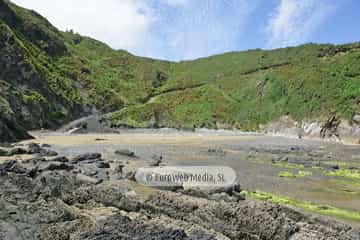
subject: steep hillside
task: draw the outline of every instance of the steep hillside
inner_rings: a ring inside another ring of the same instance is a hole
[[[258,129],[259,125],[278,119],[281,115],[289,115],[298,120],[310,118],[328,117],[332,115],[337,115],[345,119],[351,119],[359,109],[360,95],[360,43],[339,46],[309,44],[298,47],[281,49],[269,51],[255,50],[237,53],[231,53],[172,65],[170,76],[164,84],[151,94],[148,103],[123,109],[113,116],[113,121],[123,123],[145,126],[157,119],[157,113],[161,113],[159,125],[167,125],[195,127],[215,127],[219,125],[231,127],[239,127],[247,130]]]
[[[319,119],[325,122],[329,119],[347,119],[350,125],[357,119],[360,106],[360,43],[337,46],[310,44],[297,47],[269,51],[257,50],[225,54],[197,60],[175,63],[138,57],[124,51],[116,51],[102,43],[72,32],[62,32],[53,27],[48,21],[33,11],[26,10],[8,2],[0,0],[0,140],[9,141],[28,137],[25,130],[44,128],[55,128],[68,121],[90,113],[95,110],[103,112],[116,112],[107,117],[107,122],[113,127],[129,126],[134,127],[180,127],[239,128],[245,130],[258,130],[262,125],[275,121],[284,115],[296,121]]]
[[[25,130],[45,128],[55,128],[71,120],[90,113],[95,109],[106,112],[119,109],[124,106],[142,101],[154,82],[164,74],[156,68],[167,70],[168,63],[136,57],[123,51],[115,51],[100,42],[69,32],[65,33],[59,31],[46,20],[35,12],[24,9],[6,1],[0,0],[0,125],[0,141],[11,141],[30,137]]]

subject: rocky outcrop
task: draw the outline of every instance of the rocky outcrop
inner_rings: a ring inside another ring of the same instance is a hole
[[[62,76],[60,71],[51,65],[51,59],[68,53],[60,33],[45,20],[34,12],[24,10],[15,6],[10,3],[1,1],[0,4],[0,141],[12,141],[24,139],[30,137],[25,130],[45,128],[54,128],[62,124],[70,119],[79,117],[85,113],[84,106],[82,106],[81,101],[75,102],[77,91],[72,81]],[[39,19],[44,24],[36,24],[29,20]],[[59,88],[59,81],[63,82],[64,86]],[[30,19],[23,19],[27,14]],[[38,57],[43,56],[42,60]]]
[[[183,190],[179,192],[161,191],[140,186],[135,182],[119,177],[117,162],[108,163],[99,153],[90,153],[77,156],[71,159],[65,157],[47,158],[36,157],[22,161],[12,160],[1,162],[0,168],[0,239],[58,239],[62,240],[69,239],[177,239],[181,240],[198,239],[262,239],[267,240],[280,239],[325,240],[329,239],[350,240],[360,239],[359,231],[350,227],[324,218],[311,216],[290,208],[263,202],[244,200],[239,194],[241,190],[238,184],[228,189],[218,189],[211,193],[187,190]],[[29,151],[39,152],[43,148],[32,144],[23,147]]]
[[[281,117],[278,121],[273,122],[262,127],[262,131],[266,133],[271,134],[289,137],[302,138],[310,138],[347,143],[353,143],[358,144],[360,140],[360,125],[356,122],[357,116],[356,114],[351,122],[347,120],[340,118],[336,116],[332,116],[325,120],[309,120],[297,121],[293,120],[290,116],[285,116]]]

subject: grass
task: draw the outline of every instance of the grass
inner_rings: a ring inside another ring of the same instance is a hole
[[[260,191],[255,191],[253,192],[245,192],[246,195],[254,199],[263,201],[267,201],[278,204],[293,207],[299,208],[310,212],[315,213],[322,215],[336,217],[342,219],[346,219],[356,221],[360,221],[360,212],[353,211],[347,210],[325,205],[320,205],[307,201],[301,201],[297,200],[287,197]]]
[[[296,173],[286,171],[282,171],[278,173],[278,175],[279,177],[292,178],[304,177],[308,176],[312,176],[312,172],[308,171],[298,171],[298,173],[294,174]]]
[[[358,170],[343,169],[339,169],[337,170],[329,171],[325,171],[325,175],[329,176],[333,176],[347,178],[356,180],[360,180],[360,171]]]
[[[297,177],[301,177],[312,176],[312,172],[308,171],[299,171],[297,175]]]
[[[278,176],[281,177],[292,178],[296,178],[296,175],[294,173],[285,171],[282,171],[278,173]]]
[[[289,163],[285,162],[277,162],[274,164],[273,165],[284,168],[291,169],[303,169],[305,168],[304,165],[300,164]]]

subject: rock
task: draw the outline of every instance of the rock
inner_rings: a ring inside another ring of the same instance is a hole
[[[163,160],[163,156],[159,155],[155,155],[155,154],[151,156],[152,159],[158,161],[162,161]]]
[[[52,146],[48,144],[46,144],[45,143],[40,146],[43,148],[50,148]]]
[[[320,165],[322,166],[322,167],[329,170],[339,170],[340,168],[340,166],[339,165],[331,164],[324,163]]]
[[[106,141],[107,139],[100,138],[96,138],[95,141]]]
[[[0,174],[1,176],[5,175],[7,171],[9,171],[14,164],[16,164],[16,161],[14,160],[8,160],[4,162],[5,163],[0,164]]]
[[[119,173],[123,173],[123,168],[126,167],[122,164],[120,164],[115,168],[115,172]]]
[[[77,239],[81,240],[90,239],[94,240],[107,239],[169,239],[184,240],[197,239],[201,240],[230,239],[291,239],[314,240],[323,239],[356,240],[360,239],[359,230],[319,216],[313,217],[294,209],[266,202],[248,200],[238,203],[242,198],[240,185],[236,184],[213,194],[192,189],[173,192],[152,190],[144,196],[139,190],[137,184],[126,180],[109,181],[104,178],[98,179],[72,171],[55,170],[38,173],[32,178],[22,174],[6,174],[0,176],[0,196],[0,239],[59,240]],[[20,163],[14,160],[0,164],[0,172],[7,171]],[[82,168],[94,168],[98,170],[98,175],[106,171],[93,165],[76,165]],[[51,161],[23,164],[34,166],[55,163]],[[187,191],[195,193],[191,194],[183,194]],[[65,164],[58,161],[56,164]]]
[[[81,162],[87,160],[92,160],[101,159],[101,154],[99,153],[85,153],[87,154],[82,154],[75,157],[71,160],[71,162],[76,163]]]
[[[38,163],[47,161],[46,158],[42,157],[33,157],[35,158],[31,158],[29,159],[23,160],[23,163],[27,163],[38,164]]]
[[[229,186],[219,187],[209,188],[211,189],[203,188],[205,189],[199,188],[189,188],[180,192],[188,195],[206,199],[219,201],[222,200],[228,202],[236,202],[241,200],[245,200],[245,195],[240,193],[242,192],[241,188],[239,183],[236,183]]]
[[[102,182],[102,180],[99,180],[95,178],[87,176],[83,174],[76,174],[76,180],[82,184],[98,184]]]
[[[221,193],[225,193],[230,196],[232,196],[234,192],[239,193],[242,191],[240,186],[241,185],[237,183],[227,186],[215,187],[208,190],[209,194]]]
[[[69,162],[69,159],[67,157],[63,156],[56,156],[58,157],[49,158],[48,161],[60,162],[65,163]]]
[[[221,156],[225,156],[226,154],[226,152],[224,150],[220,149],[208,149],[208,153]]]
[[[128,172],[125,174],[125,178],[131,181],[136,181],[136,176],[135,178],[136,174],[136,171],[131,171],[129,172]]]
[[[242,193],[234,191],[232,196],[235,198],[235,201],[242,201],[246,200],[246,195]]]
[[[110,168],[110,164],[106,162],[99,162],[95,165],[99,168]]]
[[[334,137],[337,139],[341,138],[340,137],[338,132],[338,128],[341,122],[341,120],[336,116],[332,116],[322,125],[320,133],[320,138],[324,139],[325,138],[329,138]]]
[[[236,200],[227,194],[225,193],[216,193],[214,194],[213,194],[207,197],[208,199],[218,201],[220,201],[231,202]]]
[[[44,168],[40,170],[45,171],[50,171],[61,170],[70,171],[74,169],[74,166],[61,162],[51,162]]]
[[[27,150],[26,149],[15,147],[17,148],[10,149],[8,152],[8,156],[20,155],[27,154]]]
[[[4,176],[7,172],[11,172],[17,174],[25,174],[27,170],[26,169],[25,167],[24,167],[18,162],[14,160],[8,160],[6,161],[0,165],[0,176]]]
[[[35,178],[37,176],[38,172],[38,167],[34,167],[29,169],[28,168],[27,175],[27,176],[31,178]]]
[[[40,153],[41,156],[50,156],[48,157],[53,156],[57,156],[58,154],[57,152],[50,150],[46,149],[42,149]]]
[[[239,193],[242,192],[241,186],[240,183],[235,183],[232,188],[233,188],[233,192]]]
[[[156,167],[160,166],[160,165],[162,161],[163,160],[157,160],[149,164],[150,167]]]
[[[31,154],[35,154],[40,153],[42,149],[39,144],[35,143],[32,143],[28,144],[28,152],[26,153]]]
[[[117,150],[116,149],[115,154],[129,157],[133,158],[136,157],[134,152],[131,151],[126,149],[120,149],[122,150]]]
[[[7,150],[0,148],[0,156],[8,156],[9,155]]]
[[[360,114],[355,114],[353,118],[354,119],[352,120],[358,124],[360,124]]]

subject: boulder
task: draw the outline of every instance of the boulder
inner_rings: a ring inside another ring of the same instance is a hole
[[[27,154],[27,150],[23,148],[15,147],[17,148],[13,148],[8,151],[8,156],[12,156],[17,155]]]
[[[14,160],[8,160],[1,164],[0,167],[0,176],[2,176],[6,175],[7,172],[11,172],[17,174],[25,174],[27,171],[28,170],[24,167],[18,162]]]
[[[100,161],[102,162],[99,162],[95,165],[99,168],[103,168],[101,169],[110,168],[110,164],[106,162]]]
[[[40,153],[41,156],[50,156],[48,157],[53,156],[57,156],[58,154],[58,153],[52,150],[44,149],[42,149]]]
[[[119,149],[121,150],[117,150],[116,149],[115,154],[129,157],[133,158],[136,157],[135,153],[132,151],[125,149]]]
[[[157,155],[155,154],[151,156],[152,159],[158,161],[162,161],[163,160],[163,156],[161,155]]]
[[[49,158],[48,161],[60,162],[65,163],[69,162],[69,159],[67,157],[63,156],[55,156],[57,157]]]
[[[5,149],[0,148],[0,156],[8,156],[8,151]]]
[[[162,162],[162,160],[156,160],[149,164],[150,167],[156,167],[160,166],[160,165]]]
[[[88,176],[78,173],[80,174],[76,174],[76,180],[82,184],[98,184],[102,182],[102,180],[99,180],[95,178]]]
[[[7,171],[9,171],[14,164],[16,164],[16,161],[14,160],[8,160],[6,161],[1,164],[0,165],[0,176],[1,176],[5,175]]]
[[[39,144],[35,143],[32,143],[28,144],[28,154],[35,154],[40,153],[42,149]]]
[[[353,118],[353,121],[358,124],[360,124],[360,114],[355,114]]]
[[[99,153],[85,153],[87,154],[82,154],[77,156],[73,158],[72,158],[71,162],[73,163],[77,163],[88,160],[92,160],[101,159],[101,154]]]
[[[46,167],[41,170],[44,171],[50,171],[61,170],[70,171],[74,169],[74,166],[61,162],[50,162]]]

